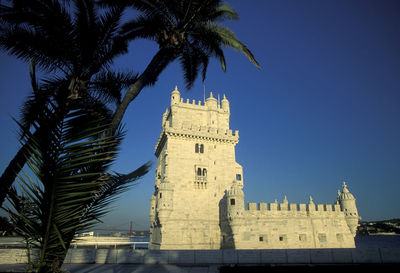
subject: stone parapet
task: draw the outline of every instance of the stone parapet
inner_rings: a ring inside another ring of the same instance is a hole
[[[233,131],[229,129],[219,129],[211,127],[190,125],[187,126],[183,125],[180,127],[172,127],[167,124],[160,134],[157,142],[155,146],[155,153],[158,157],[159,151],[163,145],[167,136],[180,138],[208,140],[209,141],[221,142],[237,144],[239,140],[239,131],[237,130]]]
[[[193,265],[204,265],[215,264],[222,265],[226,264],[233,265],[238,265],[293,264],[372,264],[395,264],[400,263],[400,248],[372,248],[350,249],[342,248],[344,249],[300,249],[236,250],[232,249],[216,250],[143,250],[121,249],[70,249],[64,263],[67,264],[87,264],[91,263],[100,264],[162,264]],[[27,264],[27,259],[25,249],[0,249],[0,264]],[[34,250],[33,252],[36,259],[38,251]]]
[[[330,215],[335,215],[343,213],[339,205],[335,204],[296,204],[292,203],[288,204],[268,203],[259,203],[247,202],[247,210],[245,210],[245,215],[262,215],[281,214],[287,216],[294,216],[307,214],[311,215],[321,215],[325,216]]]

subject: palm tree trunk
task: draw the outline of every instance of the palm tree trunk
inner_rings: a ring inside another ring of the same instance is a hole
[[[139,94],[143,88],[156,82],[158,77],[168,64],[175,59],[175,55],[171,49],[165,48],[160,48],[149,64],[144,71],[126,93],[122,101],[118,106],[114,114],[113,119],[111,125],[111,129],[112,135],[116,131],[121,122],[124,115],[131,101],[133,101]]]
[[[10,188],[15,180],[17,176],[24,166],[30,156],[28,149],[29,145],[31,145],[32,137],[37,138],[39,133],[37,129],[34,134],[30,137],[20,149],[8,165],[0,178],[0,206],[2,205],[8,193]]]

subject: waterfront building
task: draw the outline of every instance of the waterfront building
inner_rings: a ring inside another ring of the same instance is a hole
[[[242,249],[279,249],[302,248],[355,248],[354,239],[359,219],[355,199],[344,182],[335,204],[315,204],[310,196],[309,204],[299,204],[289,203],[286,196],[282,203],[248,203],[245,208],[243,191],[244,179],[242,166],[236,162],[235,148],[239,140],[239,132],[229,128],[230,106],[225,94],[220,102],[211,94],[204,102],[183,100],[176,86],[171,95],[170,107],[163,113],[161,133],[155,148],[157,163],[155,182],[155,191],[151,198],[150,214],[151,226],[149,249],[219,249],[223,248]]]

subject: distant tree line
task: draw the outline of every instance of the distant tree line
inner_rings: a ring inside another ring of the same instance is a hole
[[[366,235],[380,233],[391,233],[400,234],[400,219],[390,219],[392,220],[375,221],[365,222],[361,222],[359,227],[358,228],[358,234],[362,235]]]

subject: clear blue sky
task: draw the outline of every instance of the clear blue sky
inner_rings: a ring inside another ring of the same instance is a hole
[[[334,0],[301,1],[297,0],[254,0],[250,1],[230,0],[230,4],[239,12],[240,20],[227,24],[252,51],[263,68],[259,71],[240,53],[226,49],[227,72],[223,73],[216,61],[210,63],[205,84],[207,92],[226,94],[231,104],[231,128],[240,130],[240,141],[236,148],[236,160],[243,166],[246,202],[267,202],[282,201],[286,194],[290,203],[305,203],[311,194],[316,203],[333,203],[343,180],[347,181],[350,190],[356,197],[360,215],[366,220],[378,220],[400,217],[400,28],[400,1]],[[169,105],[169,94],[177,84],[184,98],[203,99],[203,83],[199,79],[190,91],[185,90],[181,71],[178,63],[173,63],[163,73],[154,87],[145,89],[130,107],[125,116],[127,135],[114,169],[121,172],[127,172],[150,160],[156,161],[154,147],[160,132],[162,114]],[[19,109],[29,91],[28,66],[2,53],[0,57],[0,102],[1,141],[0,172],[17,151],[18,143],[16,137],[17,128],[10,116],[18,117]],[[104,220],[108,226],[129,229],[129,221],[133,220],[135,229],[148,229],[149,199],[154,189],[154,166],[149,174],[134,188],[122,196],[114,205],[114,209]],[[130,53],[116,61],[115,66],[141,72],[157,50],[156,44],[146,41],[136,41],[131,44]]]

